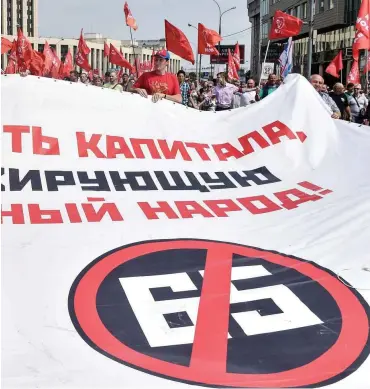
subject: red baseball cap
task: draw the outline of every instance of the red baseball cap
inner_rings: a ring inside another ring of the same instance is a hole
[[[164,49],[158,51],[153,55],[167,60],[171,59],[170,58],[170,55],[168,51]]]

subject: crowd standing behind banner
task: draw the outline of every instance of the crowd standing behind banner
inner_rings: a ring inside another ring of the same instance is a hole
[[[170,55],[166,50],[162,50],[154,55],[156,59],[153,71],[145,73],[138,78],[134,74],[130,75],[126,73],[120,75],[115,71],[109,71],[105,73],[104,78],[94,73],[91,78],[85,70],[80,73],[72,69],[70,76],[64,78],[65,81],[76,82],[122,92],[137,93],[146,98],[151,93],[153,102],[165,99],[173,101],[194,109],[213,112],[241,108],[258,102],[277,90],[283,82],[283,78],[279,78],[274,74],[270,74],[267,81],[263,82],[258,87],[253,79],[249,79],[245,82],[236,79],[228,81],[226,73],[219,73],[216,79],[212,80],[202,79],[198,81],[190,79],[183,69],[177,73],[177,82],[175,76],[165,71]],[[311,76],[310,82],[329,108],[334,119],[340,119],[360,124],[370,125],[370,110],[369,101],[363,90],[361,84],[348,83],[346,88],[340,83],[336,83],[330,91],[324,80],[318,73]],[[30,72],[23,72],[20,76],[26,76]]]
[[[274,74],[270,74],[267,81],[258,87],[252,78],[243,83],[238,79],[227,80],[227,73],[218,73],[216,80],[191,80],[182,69],[177,73],[177,81],[175,75],[165,72],[170,58],[170,53],[164,49],[154,53],[153,70],[142,74],[138,79],[135,75],[114,71],[106,72],[103,78],[95,72],[89,73],[83,70],[80,74],[74,70],[63,80],[110,89],[114,91],[136,93],[145,98],[151,95],[154,103],[164,99],[182,104],[188,107],[204,111],[220,111],[241,108],[257,102],[265,98],[278,89],[283,80]],[[312,75],[309,81],[322,98],[331,112],[332,118],[345,120],[359,124],[369,125],[370,119],[370,109],[367,98],[364,93],[360,84],[349,83],[346,88],[340,83],[336,83],[330,92],[321,75]],[[30,72],[22,72],[21,76],[26,76]]]
[[[35,51],[19,26],[17,30],[17,38],[12,43],[2,36],[2,53],[9,52],[8,65],[4,74],[13,74],[19,72],[24,75],[30,74],[67,80],[102,87],[116,91],[136,93],[146,99],[150,94],[154,103],[164,99],[196,109],[207,111],[220,111],[240,108],[258,102],[276,91],[283,80],[274,74],[269,75],[267,82],[261,84],[261,78],[257,86],[253,79],[241,81],[238,74],[241,66],[239,45],[237,41],[233,54],[228,50],[227,72],[218,74],[216,80],[190,80],[183,70],[179,71],[176,79],[175,75],[167,72],[168,63],[170,59],[170,51],[194,65],[195,57],[189,41],[182,31],[165,19],[165,32],[166,48],[152,53],[152,60],[143,67],[139,58],[134,58],[135,64],[131,64],[113,44],[104,43],[104,57],[108,57],[108,62],[120,67],[120,71],[107,72],[103,80],[98,71],[90,66],[88,55],[91,50],[85,41],[82,28],[74,60],[69,50],[63,63],[46,41],[43,53]],[[311,57],[308,58],[308,78],[327,106],[333,118],[369,125],[370,115],[368,99],[362,91],[359,74],[359,50],[363,49],[367,50],[370,46],[369,23],[369,0],[362,1],[355,27],[356,33],[353,45],[353,60],[352,68],[347,78],[347,89],[339,82],[334,85],[333,90],[329,91],[321,75],[311,75]],[[271,24],[268,43],[262,68],[266,62],[270,41],[277,39],[290,39],[279,59],[281,66],[281,74],[285,77],[292,69],[292,53],[289,49],[292,43],[292,37],[300,35],[304,20],[277,9]],[[197,54],[206,55],[220,55],[216,46],[222,41],[221,34],[198,23],[198,47]],[[339,79],[343,66],[342,52],[341,50],[324,71]],[[126,24],[130,29],[132,43],[132,30],[136,31],[138,26],[126,2],[124,8]],[[74,65],[84,70],[79,74],[74,70]],[[370,66],[370,55],[365,69],[367,73]],[[313,45],[310,37],[309,44]],[[130,75],[124,74],[128,70]]]

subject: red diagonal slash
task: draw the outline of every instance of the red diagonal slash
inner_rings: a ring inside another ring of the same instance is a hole
[[[228,336],[230,298],[230,290],[232,259],[232,252],[228,247],[222,248],[218,245],[213,248],[209,249],[207,254],[203,284],[200,300],[190,366],[193,369],[205,371],[209,371],[226,372],[227,346]]]

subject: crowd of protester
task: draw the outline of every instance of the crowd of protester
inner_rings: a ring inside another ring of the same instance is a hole
[[[350,122],[369,125],[370,113],[369,101],[360,83],[358,84],[348,83],[346,89],[342,83],[338,83],[334,84],[333,88],[329,89],[321,76],[316,74],[311,76],[310,81],[315,90],[317,91],[331,112],[333,118],[340,119]]]
[[[165,99],[179,103],[191,108],[204,111],[221,111],[235,109],[256,103],[265,98],[278,89],[284,81],[271,73],[266,81],[257,86],[255,80],[249,79],[245,82],[238,80],[232,80],[228,81],[225,73],[219,73],[216,79],[212,80],[203,79],[199,80],[190,79],[183,69],[177,73],[177,77],[173,74],[166,72],[170,55],[167,50],[160,50],[154,54],[153,71],[142,74],[138,79],[135,75],[108,70],[102,78],[99,74],[90,75],[86,72],[71,71],[67,80],[123,92],[137,93],[146,99],[151,94],[153,103]],[[321,76],[316,74],[311,76],[310,81],[314,89],[318,92],[330,111],[332,118],[345,120],[351,122],[369,125],[370,119],[370,107],[366,96],[360,84],[348,83],[346,89],[342,83],[336,83],[331,90],[325,85],[324,80]]]

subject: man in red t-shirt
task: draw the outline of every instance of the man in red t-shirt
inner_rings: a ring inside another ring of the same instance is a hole
[[[154,55],[154,70],[150,72],[144,73],[138,79],[133,86],[131,91],[139,94],[143,97],[147,98],[148,94],[152,95],[152,101],[156,102],[162,99],[165,99],[182,104],[182,98],[177,78],[175,74],[167,73],[166,70],[170,56],[167,50],[159,50]]]

